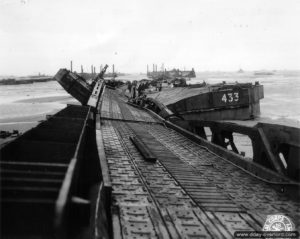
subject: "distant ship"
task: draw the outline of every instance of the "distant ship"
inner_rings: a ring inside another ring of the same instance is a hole
[[[118,74],[115,72],[110,72],[112,73],[108,73],[104,74],[104,77],[113,78],[118,77]]]
[[[254,75],[263,75],[261,76],[270,75],[274,75],[274,72],[266,71],[256,71],[255,70]]]
[[[153,70],[154,71],[150,72],[147,65],[147,75],[149,78],[156,79],[161,79],[161,78],[165,79],[184,78],[195,78],[196,76],[194,69],[193,67],[192,70],[183,70],[175,69],[175,68],[169,71],[167,71],[162,65],[162,70],[158,71],[157,70],[157,66],[155,65],[153,65]]]
[[[92,68],[91,72],[84,72],[82,66],[80,74],[75,71],[73,72],[75,73],[87,80],[90,81],[95,77],[97,76],[96,72],[94,68]],[[116,65],[112,64],[112,72],[106,72],[103,76],[103,77],[108,78],[115,78],[117,77],[126,75],[127,74],[115,71],[115,66]],[[103,69],[103,66],[101,64],[100,69],[100,73]]]

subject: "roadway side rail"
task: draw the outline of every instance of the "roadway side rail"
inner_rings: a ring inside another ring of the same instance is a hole
[[[100,90],[96,108],[94,112],[95,116],[95,129],[96,145],[99,163],[100,165],[102,182],[99,189],[99,193],[97,199],[97,206],[95,222],[95,229],[94,234],[95,238],[112,237],[112,230],[111,213],[110,209],[111,205],[111,196],[112,190],[111,179],[108,168],[106,155],[104,149],[103,135],[101,125],[101,109],[103,102],[103,98],[106,91],[106,86],[102,83]]]
[[[69,163],[65,176],[60,189],[58,197],[56,201],[55,208],[55,226],[58,233],[61,238],[65,238],[68,236],[68,232],[64,230],[69,226],[65,224],[70,224],[70,222],[76,222],[72,217],[72,210],[78,210],[84,211],[89,210],[89,201],[76,196],[78,192],[79,177],[80,171],[80,167],[82,167],[83,162],[83,157],[84,149],[86,141],[86,130],[88,121],[90,117],[90,107],[86,107],[86,116],[84,120],[83,125],[76,147],[75,152]]]

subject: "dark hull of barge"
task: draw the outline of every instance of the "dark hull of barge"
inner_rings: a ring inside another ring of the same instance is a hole
[[[127,104],[125,99],[114,90],[107,88],[100,81],[94,88],[86,106],[69,106],[14,141],[1,148],[1,238],[233,238],[236,231],[261,231],[267,215],[282,214],[290,216],[299,232],[299,183],[284,175],[244,158],[217,145],[213,144],[148,110]]]
[[[256,118],[260,115],[260,100],[264,97],[263,86],[258,83],[254,85],[250,83],[242,84],[237,83],[231,84],[222,83],[222,84],[207,85],[201,86],[193,86],[169,88],[165,88],[161,91],[156,93],[146,93],[147,99],[157,105],[162,105],[168,109],[174,114],[188,121],[193,120],[244,120]]]

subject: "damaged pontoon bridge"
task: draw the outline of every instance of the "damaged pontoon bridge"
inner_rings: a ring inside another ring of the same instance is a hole
[[[126,103],[126,99],[117,91],[106,86],[103,80],[98,80],[94,85],[89,99],[83,98],[86,106],[70,105],[47,120],[1,149],[1,238],[51,238],[55,237],[66,238],[233,238],[235,231],[260,231],[268,215],[280,213],[289,216],[299,231],[299,183],[285,173],[270,169],[257,163],[245,160],[242,156],[229,151],[219,145],[214,144],[191,132],[184,129],[149,110]],[[83,79],[78,79],[68,86],[68,92],[75,96],[76,84]],[[68,76],[70,81],[74,80],[67,71],[63,70],[56,75],[61,79]]]

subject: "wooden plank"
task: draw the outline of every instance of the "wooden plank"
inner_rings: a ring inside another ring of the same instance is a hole
[[[146,161],[148,161],[155,162],[157,158],[156,157],[149,149],[145,143],[141,141],[138,137],[132,137],[131,135],[130,139],[141,154]]]

